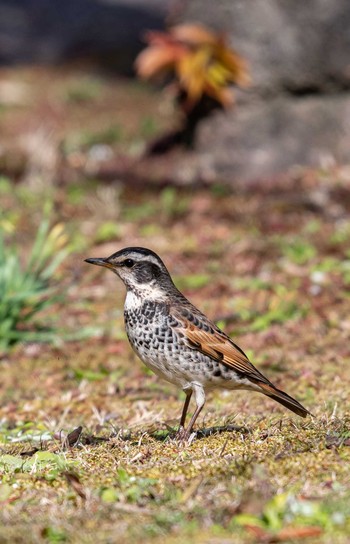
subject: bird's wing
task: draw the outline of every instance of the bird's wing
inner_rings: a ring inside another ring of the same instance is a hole
[[[204,354],[238,373],[238,374],[263,387],[265,385],[274,387],[272,383],[261,373],[254,367],[245,354],[237,345],[232,342],[230,338],[219,329],[208,319],[195,308],[193,312],[189,307],[179,310],[174,307],[172,313],[176,319],[177,323],[174,328],[178,330],[183,336],[188,346],[199,351]]]
[[[186,300],[187,304],[179,309],[179,306],[172,308],[173,321],[172,325],[177,331],[179,335],[186,343],[191,348],[196,350],[231,369],[238,374],[241,378],[245,378],[259,387],[261,392],[275,400],[302,417],[306,417],[310,412],[305,408],[295,399],[283,391],[275,387],[265,376],[254,367],[245,354],[237,345],[233,343],[229,337],[219,329],[207,318]]]

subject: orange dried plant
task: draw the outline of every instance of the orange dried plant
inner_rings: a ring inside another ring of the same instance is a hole
[[[224,35],[215,33],[200,25],[194,24],[184,24],[170,28],[168,32],[148,32],[146,36],[148,47],[141,52],[137,58],[135,64],[137,73],[141,78],[149,79],[170,74],[174,79],[176,94],[184,111],[188,112],[193,108],[206,96],[211,98],[224,108],[233,104],[233,93],[229,85],[234,84],[244,87],[250,84],[250,79],[245,60],[229,47]]]

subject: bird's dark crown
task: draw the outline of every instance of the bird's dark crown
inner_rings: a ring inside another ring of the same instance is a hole
[[[108,260],[112,260],[119,261],[124,258],[133,258],[138,261],[146,260],[151,262],[155,262],[159,265],[163,266],[165,269],[165,266],[163,262],[157,254],[153,251],[149,249],[142,247],[128,247],[123,249],[122,249],[108,257]]]

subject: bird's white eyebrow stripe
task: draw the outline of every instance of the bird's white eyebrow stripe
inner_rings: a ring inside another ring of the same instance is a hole
[[[162,263],[157,258],[152,255],[144,255],[140,256],[140,254],[132,251],[127,254],[120,256],[122,260],[131,259],[132,259],[136,262],[150,262],[159,266],[161,266]]]

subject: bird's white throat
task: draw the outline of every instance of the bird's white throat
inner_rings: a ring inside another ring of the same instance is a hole
[[[164,302],[167,298],[163,290],[157,286],[152,284],[142,285],[142,289],[139,290],[135,289],[128,289],[125,301],[125,308],[130,309],[138,308],[144,304],[145,300],[150,300],[156,302]]]

